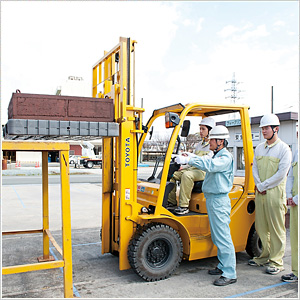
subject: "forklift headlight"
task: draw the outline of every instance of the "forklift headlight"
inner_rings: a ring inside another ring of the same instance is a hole
[[[141,210],[142,213],[148,213],[149,211],[147,207],[142,207]]]
[[[166,112],[165,115],[165,128],[172,128],[179,124],[180,120],[180,119],[177,113],[170,112]]]

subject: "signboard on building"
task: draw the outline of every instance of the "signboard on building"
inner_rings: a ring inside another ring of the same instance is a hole
[[[255,141],[259,141],[260,139],[260,132],[252,132],[252,140]]]
[[[236,126],[240,126],[241,124],[241,120],[239,119],[232,119],[234,120],[229,120],[225,121],[225,126],[227,127]]]
[[[258,132],[252,132],[252,141],[259,141],[260,139],[260,133]],[[235,141],[242,141],[242,133],[235,133]]]

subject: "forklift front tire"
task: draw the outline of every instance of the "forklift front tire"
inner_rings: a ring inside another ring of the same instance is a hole
[[[179,265],[182,259],[183,251],[183,246],[182,241],[178,233],[174,229],[167,225],[160,223],[151,223],[139,229],[134,236],[131,241],[128,248],[128,259],[131,266],[136,273],[146,281],[156,281],[165,279],[169,277]]]

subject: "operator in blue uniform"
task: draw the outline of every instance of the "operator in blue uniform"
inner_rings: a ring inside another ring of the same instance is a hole
[[[237,282],[236,269],[236,264],[235,249],[231,237],[229,225],[230,221],[231,203],[228,193],[231,191],[233,184],[233,157],[226,148],[228,143],[229,133],[228,129],[221,125],[217,125],[210,131],[209,140],[210,148],[214,153],[213,157],[205,156],[200,157],[190,153],[189,156],[179,156],[174,159],[179,164],[188,164],[198,168],[206,172],[202,188],[206,200],[206,204],[209,220],[212,240],[218,250],[218,255],[219,264],[215,269],[207,271],[211,275],[221,275],[221,277],[213,282],[216,286],[224,286]]]

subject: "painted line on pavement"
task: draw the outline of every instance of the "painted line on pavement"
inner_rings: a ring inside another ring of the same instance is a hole
[[[24,208],[25,208],[25,204],[23,202],[21,198],[17,192],[14,186],[12,186],[13,189],[17,196],[23,207]]]
[[[81,298],[81,297],[78,291],[74,285],[73,283],[73,292],[75,296]],[[49,250],[52,255],[57,262],[58,259],[54,253],[52,249],[54,248],[50,247]],[[58,268],[60,269],[63,274],[63,267]]]
[[[288,284],[290,283],[287,282],[283,282],[273,285],[269,286],[254,290],[238,294],[226,297],[224,298],[235,298],[251,294],[257,292],[269,289],[283,285]]]
[[[101,244],[101,242],[98,242],[94,243],[90,243],[82,244],[78,244],[72,245],[72,249],[74,247],[80,246],[93,245],[97,244]],[[73,291],[75,296],[81,298],[80,294],[79,293],[74,284],[73,285]],[[58,259],[54,252],[53,253],[53,249],[55,249],[55,247],[50,247],[49,250],[56,261],[58,260]],[[63,267],[61,267],[59,268],[62,273],[63,273]]]

